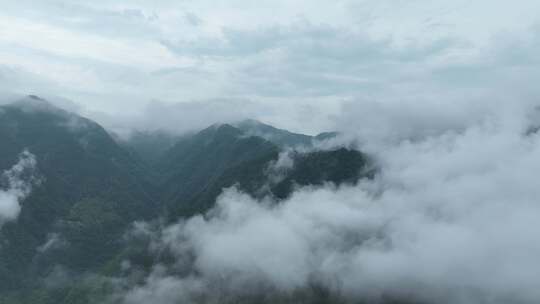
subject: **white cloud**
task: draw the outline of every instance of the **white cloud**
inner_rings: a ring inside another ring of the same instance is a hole
[[[0,226],[7,222],[15,220],[18,216],[21,210],[21,206],[20,203],[31,193],[33,179],[31,175],[27,176],[36,167],[36,160],[34,155],[27,151],[23,151],[19,156],[19,160],[13,167],[3,172],[1,176],[7,183],[7,189],[0,189]],[[26,180],[30,177],[30,181]]]
[[[484,118],[460,120],[460,130],[455,130],[452,126],[428,136],[414,136],[416,140],[375,141],[369,148],[381,169],[374,181],[366,181],[357,186],[306,188],[300,189],[284,202],[258,201],[233,189],[226,190],[218,200],[216,208],[204,217],[198,216],[167,228],[160,238],[161,246],[170,247],[184,268],[186,261],[193,259],[193,270],[186,276],[167,272],[152,276],[147,285],[137,287],[128,294],[145,294],[159,289],[160,283],[182,286],[196,282],[202,289],[176,289],[171,299],[194,299],[202,295],[221,297],[248,297],[257,291],[270,297],[277,294],[287,297],[296,291],[316,286],[327,288],[333,295],[353,299],[407,299],[431,303],[536,303],[540,298],[535,284],[539,279],[540,238],[535,228],[540,217],[539,190],[535,179],[540,169],[537,157],[540,152],[540,138],[538,134],[524,135],[530,123],[529,104],[517,102],[513,112],[499,106]]]

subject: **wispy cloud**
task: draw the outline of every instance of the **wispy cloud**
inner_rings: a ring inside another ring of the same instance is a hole
[[[34,177],[33,172],[37,164],[35,156],[31,153],[25,150],[19,156],[18,162],[9,169],[3,172],[1,176],[7,187],[4,189],[0,189],[0,226],[7,222],[16,220],[21,210],[21,203],[31,192],[33,184],[37,181]]]

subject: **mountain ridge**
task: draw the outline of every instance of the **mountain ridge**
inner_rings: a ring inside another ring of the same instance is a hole
[[[279,181],[272,181],[270,169],[290,147],[279,141],[271,141],[229,124],[215,124],[195,133],[173,139],[165,138],[166,148],[161,146],[147,152],[156,153],[154,161],[142,160],[131,142],[120,142],[96,122],[59,108],[34,95],[13,104],[0,106],[0,159],[0,170],[5,170],[13,164],[21,151],[27,149],[36,156],[38,170],[45,180],[21,204],[21,213],[17,221],[7,223],[0,231],[0,284],[0,303],[4,294],[15,294],[16,299],[30,290],[28,303],[66,303],[70,289],[51,289],[42,285],[42,280],[59,268],[75,273],[95,273],[105,275],[120,275],[121,263],[126,250],[133,250],[133,244],[125,244],[122,237],[133,222],[163,219],[169,223],[208,212],[224,189],[235,186],[240,190],[255,197],[267,196],[277,201],[285,199],[298,187],[332,182],[337,185],[357,182],[360,178],[370,178],[365,169],[369,160],[362,152],[342,148],[331,151],[292,153],[292,163]],[[141,146],[147,149],[160,140],[150,134]],[[145,252],[132,255],[133,263],[145,260]],[[73,295],[80,303],[88,303],[83,299]],[[74,288],[86,290],[77,283]],[[272,132],[283,132],[273,127]],[[47,296],[37,296],[36,291]]]

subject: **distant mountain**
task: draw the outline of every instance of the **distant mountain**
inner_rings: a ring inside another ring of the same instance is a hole
[[[324,132],[315,136],[314,139],[316,141],[322,141],[329,140],[335,138],[339,136],[339,133],[337,132]]]
[[[156,130],[158,131],[134,131],[128,138],[124,139],[121,138],[117,140],[123,147],[134,153],[137,157],[148,165],[153,165],[161,159],[167,151],[175,145],[181,138],[181,136],[177,136],[164,131]]]
[[[134,221],[174,221],[207,212],[225,188],[234,186],[255,197],[268,197],[276,202],[287,198],[297,187],[331,182],[336,184],[355,183],[362,178],[370,178],[373,174],[368,157],[359,151],[344,149],[300,153],[290,147],[310,146],[315,141],[335,137],[336,133],[325,133],[315,137],[289,132],[252,120],[233,125],[217,124],[195,133],[178,137],[159,132],[138,132],[126,140],[116,140],[97,123],[56,107],[36,96],[29,96],[12,104],[0,106],[0,172],[12,167],[21,152],[26,150],[36,156],[38,174],[42,181],[22,203],[22,209],[18,219],[0,227],[0,303],[89,303],[89,298],[97,299],[109,292],[83,280],[52,288],[44,285],[48,277],[67,272],[82,278],[89,273],[111,276],[122,276],[121,261],[128,255],[133,265],[148,270],[156,262],[162,263],[165,257],[151,257],[134,244],[125,242],[124,234]]]
[[[340,134],[336,132],[324,132],[314,136],[307,135],[290,132],[286,130],[276,128],[253,119],[247,119],[232,125],[234,126],[242,131],[249,136],[255,136],[263,138],[273,143],[282,148],[287,148],[310,147],[316,142],[330,139],[338,136]]]
[[[245,120],[233,125],[242,131],[249,136],[255,136],[263,138],[281,147],[287,147],[310,146],[312,141],[312,137],[311,136],[295,133],[290,132],[286,130],[279,129],[269,125],[260,122],[256,120],[248,119],[250,120]]]

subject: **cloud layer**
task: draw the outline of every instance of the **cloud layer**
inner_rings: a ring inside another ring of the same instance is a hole
[[[540,136],[529,132],[533,110],[528,103],[517,102],[512,111],[501,107],[487,115],[457,120],[459,128],[443,127],[437,132],[399,139],[373,141],[365,147],[377,160],[381,173],[372,181],[365,181],[357,186],[306,188],[300,189],[285,201],[277,203],[267,200],[259,201],[233,188],[225,191],[218,200],[215,209],[205,216],[198,216],[168,227],[153,237],[152,250],[170,250],[175,258],[174,267],[156,267],[143,285],[130,289],[123,296],[127,303],[143,303],[151,299],[163,304],[178,301],[210,301],[220,299],[249,299],[258,293],[266,296],[266,300],[285,298],[291,301],[322,289],[338,299],[380,301],[395,299],[432,303],[536,303],[540,298],[536,285],[540,277],[540,237],[535,228],[540,217],[539,190],[536,177],[539,171]],[[419,125],[437,125],[428,119]]]

